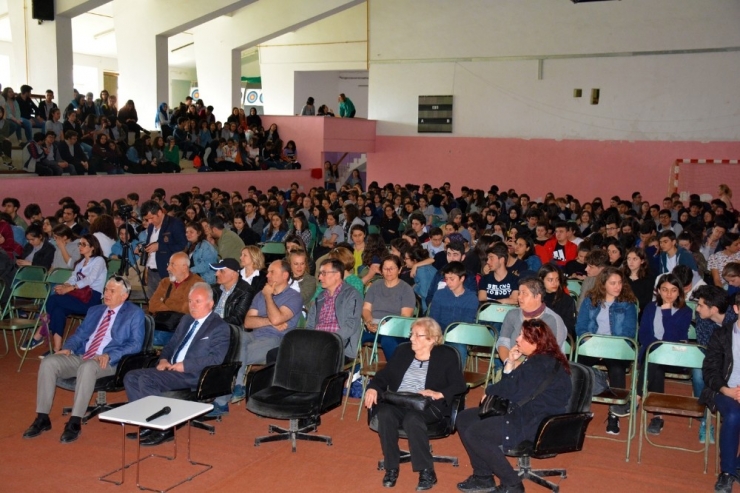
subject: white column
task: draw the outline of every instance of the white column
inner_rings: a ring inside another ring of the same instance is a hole
[[[248,5],[256,0],[210,0],[206,2],[196,0],[114,0],[114,21],[118,54],[119,86],[118,100],[120,108],[129,98],[135,102],[139,119],[139,124],[146,128],[152,128],[159,103],[169,101],[168,52],[168,37]]]
[[[241,51],[260,43],[311,24],[362,3],[363,0],[264,0],[252,4],[228,17],[221,17],[193,28],[199,91],[206,105],[213,105],[217,118],[225,120],[231,112],[232,107],[239,106],[241,74]],[[289,100],[292,110],[292,90],[290,94],[280,93],[279,97]],[[293,85],[292,78],[290,84],[291,89]]]
[[[66,104],[72,99],[73,79],[73,68],[71,18],[57,15],[55,21],[46,21],[42,23],[32,18],[31,3],[23,0],[8,0],[8,9],[13,42],[14,60],[11,84],[17,93],[21,85],[27,84],[33,87],[35,93],[42,93],[47,89],[54,90],[59,105]]]

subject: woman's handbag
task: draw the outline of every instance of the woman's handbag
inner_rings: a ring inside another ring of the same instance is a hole
[[[546,379],[544,379],[532,395],[515,403],[511,403],[509,399],[504,398],[497,395],[486,395],[479,407],[479,417],[482,419],[495,416],[501,416],[511,414],[517,408],[519,408],[531,401],[544,391],[547,386],[552,382],[561,364],[556,360],[552,370]]]
[[[92,293],[92,288],[89,286],[82,288],[76,288],[69,292],[67,294],[77,299],[83,303],[89,303],[91,299]]]
[[[383,394],[383,401],[401,408],[423,412],[431,405],[432,401],[431,397],[424,396],[418,393],[408,392],[401,392],[385,391]]]

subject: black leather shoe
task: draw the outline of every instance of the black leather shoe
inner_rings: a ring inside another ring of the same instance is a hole
[[[472,475],[464,481],[457,484],[457,490],[468,493],[490,493],[497,487],[492,476],[484,476]]]
[[[174,429],[168,429],[170,430],[160,431],[158,430],[154,431],[145,438],[141,438],[141,445],[146,447],[151,446],[157,446],[163,443],[168,442],[174,440]]]
[[[23,437],[27,439],[34,438],[38,436],[43,432],[51,430],[51,423],[48,417],[45,418],[37,417],[30,427],[24,432]]]
[[[525,491],[524,486],[522,482],[515,485],[500,485],[491,492],[495,493],[524,493]]]
[[[383,487],[390,488],[395,487],[399,474],[399,469],[390,469],[386,471],[386,472],[383,478]]]
[[[417,491],[428,490],[432,488],[437,482],[436,474],[433,468],[423,470],[419,472],[419,481],[416,488]]]
[[[150,435],[153,431],[153,430],[149,428],[145,428],[141,427],[139,432],[135,432],[127,433],[126,436],[127,439],[133,440],[137,439],[137,437],[142,439],[145,438]]]
[[[60,438],[60,443],[70,443],[76,441],[81,433],[81,424],[68,422],[65,426],[64,432],[62,434]]]
[[[715,493],[731,493],[733,486],[733,482],[737,479],[729,473],[722,472],[718,477],[717,481],[715,484]]]

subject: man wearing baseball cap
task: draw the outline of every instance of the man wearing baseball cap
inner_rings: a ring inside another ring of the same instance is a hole
[[[214,310],[226,323],[243,326],[246,314],[250,307],[255,293],[249,284],[241,278],[239,273],[241,269],[239,262],[232,258],[226,258],[215,264],[210,264],[211,268],[216,271],[216,284],[212,285],[215,306]]]

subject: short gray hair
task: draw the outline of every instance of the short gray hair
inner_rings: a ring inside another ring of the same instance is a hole
[[[213,292],[211,287],[208,283],[204,282],[196,282],[190,289],[189,294],[191,294],[195,291],[199,289],[203,290],[206,294],[209,300],[213,302]]]

